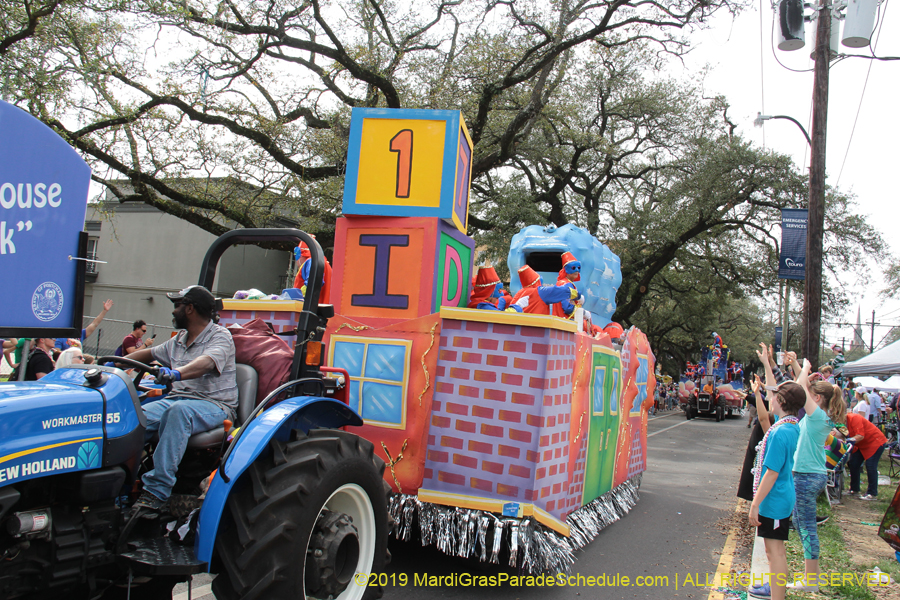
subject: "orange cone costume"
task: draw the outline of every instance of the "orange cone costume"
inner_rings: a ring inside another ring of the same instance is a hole
[[[541,285],[541,276],[526,264],[517,271],[523,288],[512,298],[512,305],[520,307],[523,313],[551,315],[551,305],[562,303],[564,310],[568,308],[569,312],[574,311],[573,294],[577,295],[577,290],[575,291],[567,285]]]
[[[479,268],[476,278],[473,281],[473,290],[467,307],[472,308],[492,310],[504,310],[507,301],[503,301],[502,292],[502,284],[493,267],[484,266]],[[502,300],[503,307],[498,306]]]

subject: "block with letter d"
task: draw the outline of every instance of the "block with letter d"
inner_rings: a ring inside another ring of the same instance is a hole
[[[336,313],[375,326],[384,326],[401,320],[412,319],[438,312],[441,306],[465,307],[469,297],[474,249],[474,241],[443,220],[436,218],[342,217],[337,220],[334,253],[334,274],[332,296]]]
[[[451,223],[461,232],[466,233],[471,176],[472,144],[460,111],[407,109],[380,109],[354,108],[352,112],[343,202],[343,215],[373,215],[403,217],[437,217]]]

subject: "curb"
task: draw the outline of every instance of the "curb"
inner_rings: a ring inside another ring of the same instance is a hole
[[[770,569],[765,549],[765,543],[763,538],[755,537],[753,547],[750,570],[751,576],[751,584],[757,584],[760,582],[768,582]]]

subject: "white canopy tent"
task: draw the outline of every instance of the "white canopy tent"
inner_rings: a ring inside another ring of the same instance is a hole
[[[891,344],[861,359],[851,362],[845,364],[842,371],[843,376],[853,376],[868,375],[872,376],[885,375],[895,375],[900,374],[900,341]]]
[[[864,386],[869,393],[875,389],[886,392],[895,392],[900,391],[900,377],[895,376],[886,381],[882,381],[876,377],[866,376],[856,376],[854,379],[855,387]]]

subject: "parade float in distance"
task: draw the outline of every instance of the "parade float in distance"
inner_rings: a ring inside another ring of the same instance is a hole
[[[528,226],[513,238],[507,261],[512,281],[505,294],[493,268],[474,266],[475,246],[467,231],[472,143],[458,111],[353,109],[352,115],[342,215],[337,221],[331,280],[325,282],[335,313],[325,333],[325,363],[350,374],[350,405],[365,421],[353,432],[373,442],[386,465],[385,478],[393,490],[391,508],[397,537],[436,546],[447,554],[513,566],[532,572],[558,572],[572,565],[574,552],[633,507],[646,459],[647,410],[653,399],[655,359],[644,333],[633,327],[625,331],[611,320],[621,276],[619,259],[604,245],[578,226]],[[288,301],[226,300],[221,323],[244,323],[258,317],[284,332],[295,322]]]
[[[700,361],[695,364],[687,362],[685,371],[681,377],[678,388],[679,403],[689,420],[698,416],[710,416],[715,418],[717,422],[740,412],[744,398],[742,365],[730,359],[730,349],[722,343],[722,339],[717,333],[712,332],[713,343],[702,348]]]

